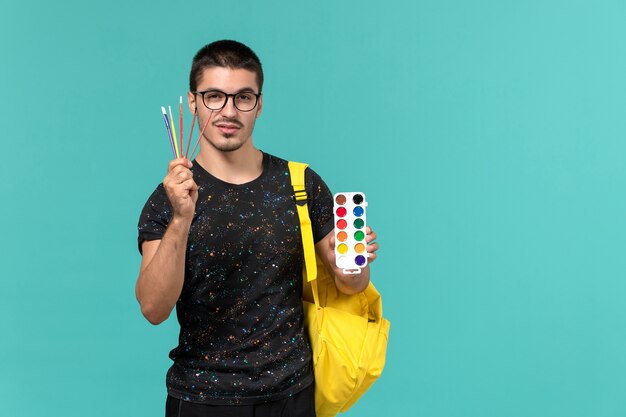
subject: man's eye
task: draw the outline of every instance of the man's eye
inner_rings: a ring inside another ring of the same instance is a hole
[[[253,96],[251,94],[245,93],[241,93],[237,95],[237,99],[241,101],[251,101]]]

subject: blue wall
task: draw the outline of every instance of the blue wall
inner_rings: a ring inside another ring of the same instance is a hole
[[[372,272],[392,325],[387,367],[379,383],[345,416],[414,415],[433,417],[626,416],[626,279],[626,163],[626,4],[622,1],[352,1],[284,2],[138,1],[134,2],[24,1],[0,6],[0,116],[2,123],[0,278],[0,396],[3,416],[162,416],[169,351],[178,342],[175,319],[155,328],[143,320],[133,294],[140,258],[136,248],[136,223],[145,199],[164,175],[170,154],[159,106],[176,103],[186,89],[190,60],[198,48],[214,39],[233,38],[249,44],[261,56],[266,74],[264,109],[253,138],[259,148],[286,158],[310,162],[334,191],[364,190],[370,203],[368,221],[378,233],[381,248]],[[353,155],[355,168],[345,169],[345,155]]]

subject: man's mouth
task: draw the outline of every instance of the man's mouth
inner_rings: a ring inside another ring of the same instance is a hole
[[[213,124],[223,133],[226,134],[232,134],[237,132],[241,127],[241,125],[236,123],[228,122],[217,122]]]

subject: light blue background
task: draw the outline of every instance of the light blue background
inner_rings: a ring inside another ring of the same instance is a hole
[[[334,191],[364,190],[370,202],[368,221],[378,231],[381,248],[372,272],[392,325],[387,366],[381,379],[346,416],[510,417],[545,416],[626,416],[626,254],[626,167],[626,4],[622,1],[326,1],[311,2],[109,1],[5,1],[0,8],[0,115],[2,123],[0,278],[0,414],[4,416],[162,416],[168,355],[178,338],[175,319],[155,328],[142,318],[133,294],[140,258],[136,248],[136,223],[145,199],[164,175],[170,153],[159,108],[186,92],[190,60],[198,48],[214,39],[233,38],[249,44],[261,56],[266,75],[264,110],[254,135],[258,147],[288,159],[310,162]]]

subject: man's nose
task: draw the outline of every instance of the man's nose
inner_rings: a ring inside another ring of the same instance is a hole
[[[237,110],[235,106],[234,105],[234,100],[235,100],[234,96],[227,96],[225,105],[224,106],[221,110],[222,115],[229,117],[233,117],[237,115]]]

